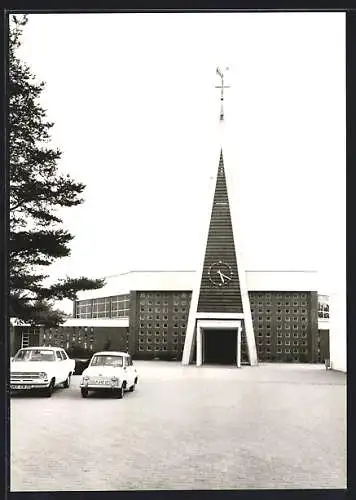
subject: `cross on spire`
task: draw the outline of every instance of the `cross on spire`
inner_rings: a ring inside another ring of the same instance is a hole
[[[230,86],[228,86],[224,85],[224,74],[220,69],[218,66],[216,69],[216,73],[218,74],[221,79],[221,85],[217,86],[214,87],[216,88],[220,88],[221,90],[221,95],[220,99],[221,103],[220,116],[220,121],[223,121],[224,119],[224,109],[223,105],[224,97],[224,89],[226,88],[230,88]],[[225,70],[226,71],[230,68],[226,67]]]

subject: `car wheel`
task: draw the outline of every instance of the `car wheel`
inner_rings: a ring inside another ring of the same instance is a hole
[[[52,379],[49,386],[45,391],[45,397],[51,397],[54,389],[54,379]]]
[[[70,373],[69,373],[67,378],[65,382],[64,381],[63,386],[64,388],[68,388],[70,387],[71,375]]]
[[[81,394],[83,398],[87,398],[88,396],[88,389],[86,388],[81,388]]]
[[[122,399],[124,395],[124,384],[122,384],[122,386],[118,389],[115,390],[115,395],[118,399]]]
[[[134,392],[135,390],[136,384],[136,380],[133,385],[129,388],[129,392]]]

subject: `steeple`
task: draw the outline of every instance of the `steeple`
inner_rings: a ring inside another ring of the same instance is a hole
[[[216,173],[215,188],[211,207],[210,216],[202,258],[197,273],[197,281],[193,290],[183,353],[182,364],[187,365],[193,361],[194,354],[193,350],[196,345],[196,362],[197,366],[209,361],[208,345],[205,341],[208,337],[208,332],[213,333],[227,349],[227,355],[232,362],[240,366],[240,352],[241,330],[245,331],[248,349],[249,359],[251,366],[257,364],[257,356],[248,293],[245,280],[245,273],[242,268],[235,240],[236,227],[234,226],[230,209],[229,191],[230,187],[229,177],[224,163],[222,138],[221,136],[219,164]],[[221,85],[215,86],[220,90],[220,134],[223,129],[224,117],[224,90],[231,87],[224,84],[224,74],[219,67],[215,70],[221,79]],[[237,332],[237,339],[232,347],[228,345],[226,332],[232,329]]]

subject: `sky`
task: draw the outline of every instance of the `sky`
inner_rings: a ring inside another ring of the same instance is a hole
[[[75,235],[69,257],[55,263],[49,270],[52,280],[66,275],[98,277],[134,270],[196,269],[205,247],[204,237],[212,202],[209,193],[218,164],[221,141],[218,122],[220,102],[216,65],[226,69],[225,119],[224,159],[234,183],[229,195],[235,202],[241,251],[247,270],[278,270],[305,269],[318,271],[321,293],[334,293],[345,287],[346,210],[345,87],[345,13],[300,13],[104,14],[31,14],[24,32],[20,56],[47,86],[40,101],[53,125],[51,142],[63,152],[58,168],[86,185],[84,205],[61,211],[65,228]]]

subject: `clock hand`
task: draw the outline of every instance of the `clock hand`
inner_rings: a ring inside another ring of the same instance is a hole
[[[224,277],[224,276],[220,270],[216,272],[218,273],[216,274],[219,274],[221,279],[223,283],[225,282]]]
[[[224,274],[222,274],[223,277],[228,280],[232,280],[230,279],[232,278]]]

